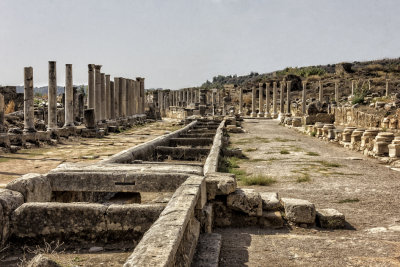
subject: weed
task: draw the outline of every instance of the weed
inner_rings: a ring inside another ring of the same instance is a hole
[[[236,157],[229,157],[227,160],[230,168],[239,168],[238,162],[240,159]]]
[[[252,185],[268,186],[274,183],[276,183],[276,180],[273,178],[268,176],[258,175],[252,175],[254,176],[246,177],[242,178],[241,181],[244,184],[249,186]]]
[[[314,131],[309,134],[313,137],[315,137],[317,133],[318,132]]]
[[[289,154],[291,153],[287,150],[284,149],[280,151],[280,154]]]
[[[311,181],[311,178],[309,174],[307,173],[302,173],[301,172],[302,176],[297,178],[296,180],[298,183],[307,182]]]
[[[315,152],[306,152],[306,155],[311,156],[320,156],[320,154]]]
[[[249,148],[245,149],[245,152],[252,152],[257,151],[257,148]]]
[[[280,142],[287,142],[294,141],[296,140],[287,139],[278,137],[273,139],[275,140],[273,141]]]
[[[264,159],[254,158],[256,159],[252,159],[246,160],[249,162],[259,162],[266,161],[268,160]]]
[[[340,164],[336,163],[329,162],[325,161],[314,161],[320,164],[325,167],[332,168],[336,168],[341,166]]]

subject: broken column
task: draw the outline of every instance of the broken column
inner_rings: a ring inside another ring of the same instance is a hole
[[[250,115],[251,117],[255,117],[257,116],[256,111],[256,89],[254,85],[252,88],[252,111]]]
[[[242,112],[243,100],[243,89],[241,88],[239,88],[239,109],[238,114],[241,115],[242,115],[243,111]]]
[[[88,64],[88,98],[87,102],[88,108],[94,108],[95,106],[95,70],[94,72],[95,65],[93,64]]]
[[[4,97],[1,93],[0,96],[0,133],[3,132],[5,132],[5,104]]]
[[[277,82],[273,82],[273,110],[272,117],[275,118],[277,117]]]
[[[259,83],[259,111],[257,115],[257,117],[263,117],[264,115],[263,110],[264,106],[263,95],[263,84],[261,83]]]
[[[319,102],[321,102],[322,104],[323,100],[323,87],[321,81],[319,81]]]
[[[65,121],[64,127],[74,127],[74,117],[73,113],[74,109],[73,88],[72,64],[66,64],[66,68],[65,89],[65,101],[64,105]]]
[[[354,96],[355,82],[353,79],[351,82],[351,96]]]
[[[302,98],[302,112],[304,116],[306,113],[306,83],[305,81],[301,84],[303,85]]]
[[[124,78],[120,78],[120,113],[120,117],[125,118],[127,114],[126,113],[126,79]]]
[[[338,83],[339,82],[335,81],[335,102],[338,103],[339,101],[339,96]]]
[[[286,113],[289,114],[291,113],[291,106],[290,108],[291,102],[291,96],[290,98],[291,90],[291,83],[293,82],[289,81],[287,83],[287,98],[286,103],[287,101],[286,106],[287,104],[286,109]]]
[[[101,118],[101,77],[100,70],[102,66],[100,65],[95,65],[95,88],[94,92],[95,98],[94,108],[95,120],[96,122],[100,120]]]
[[[105,78],[105,73],[101,73],[101,89],[100,114],[100,119],[102,122],[105,121],[106,105],[106,95]]]
[[[108,74],[106,75],[105,76],[105,111],[105,115],[104,119],[107,120],[111,119],[110,118],[111,108],[111,100],[110,83],[110,75]]]
[[[373,152],[375,156],[383,156],[388,155],[389,151],[389,147],[388,147],[394,139],[394,134],[390,132],[379,132],[374,141],[374,143]]]
[[[34,125],[34,104],[33,83],[33,71],[32,67],[25,67],[24,70],[24,132],[34,132],[36,131]]]
[[[110,81],[110,91],[109,89],[110,96],[109,100],[110,104],[110,108],[109,119],[114,120],[115,120],[116,116],[115,118],[115,86],[113,81]]]
[[[270,109],[270,92],[269,83],[266,83],[266,103],[265,114],[265,118],[271,118]]]
[[[389,145],[388,146],[389,153],[389,157],[395,158],[399,158],[400,156],[400,136],[396,136],[392,141],[393,142]]]
[[[118,77],[114,77],[114,109],[115,119],[118,119],[120,115],[119,110],[120,106],[119,108],[120,102],[119,103],[120,94],[119,92],[120,88],[120,84],[119,86],[120,79]]]
[[[48,88],[48,125],[47,129],[52,130],[57,129],[57,90],[56,69],[56,62],[54,61],[49,61],[49,67]]]
[[[386,85],[385,96],[388,97],[389,95],[389,79],[386,79]]]
[[[281,82],[280,87],[280,114],[283,114],[284,112],[284,94],[285,82],[286,84],[285,80]]]

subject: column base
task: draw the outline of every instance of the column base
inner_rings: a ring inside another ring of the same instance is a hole
[[[264,113],[259,113],[258,112],[257,117],[264,117]]]
[[[265,113],[264,117],[267,118],[271,119],[269,118],[271,118],[271,114],[268,112],[269,113]]]
[[[257,116],[258,115],[254,112],[251,112],[250,117],[254,117],[253,118]]]

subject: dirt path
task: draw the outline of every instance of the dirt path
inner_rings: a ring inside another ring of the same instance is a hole
[[[48,146],[40,148],[26,149],[21,150],[14,154],[4,154],[0,155],[0,186],[3,186],[12,180],[26,173],[46,173],[60,164],[66,162],[95,162],[112,155],[118,152],[147,141],[171,131],[173,131],[181,127],[176,125],[177,120],[165,120],[148,124],[141,126],[137,126],[118,134],[113,133],[101,139],[85,138],[76,137],[71,138],[56,146]]]
[[[318,228],[310,229],[293,228],[276,231],[249,228],[241,229],[222,229],[216,230],[223,234],[223,246],[221,258],[221,266],[296,266],[300,265],[315,266],[341,266],[345,265],[358,266],[400,266],[400,205],[399,186],[400,173],[380,164],[377,160],[368,158],[359,153],[297,132],[279,125],[277,121],[265,120],[248,120],[243,123],[246,134],[231,134],[232,147],[241,147],[249,159],[237,161],[243,176],[264,175],[276,182],[268,186],[247,186],[239,183],[241,187],[253,188],[259,191],[278,192],[280,196],[304,199],[311,201],[319,208],[334,208],[345,214],[348,225],[346,230],[324,231]]]

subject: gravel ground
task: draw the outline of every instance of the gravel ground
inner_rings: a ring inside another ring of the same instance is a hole
[[[232,147],[241,147],[249,159],[237,162],[241,169],[251,175],[262,174],[277,181],[269,186],[239,186],[263,191],[278,192],[281,197],[290,197],[310,200],[317,208],[334,208],[346,215],[347,227],[343,230],[328,231],[317,228],[307,229],[293,227],[288,227],[282,230],[273,230],[249,228],[235,229],[217,229],[223,236],[223,244],[221,258],[221,266],[297,266],[301,265],[314,266],[400,266],[400,215],[399,186],[400,173],[392,170],[375,159],[369,158],[359,153],[316,138],[304,135],[294,130],[280,126],[276,120],[246,120],[243,124],[246,134],[231,134]]]

